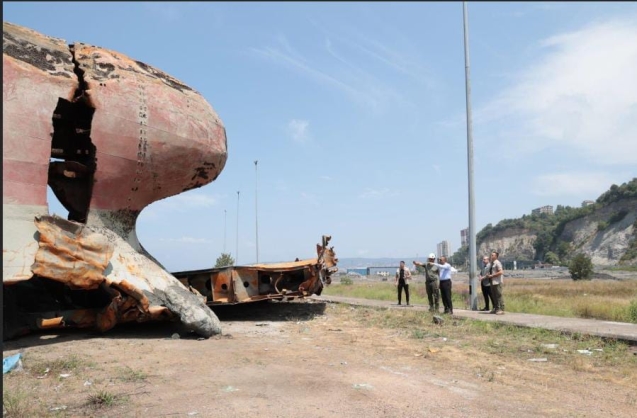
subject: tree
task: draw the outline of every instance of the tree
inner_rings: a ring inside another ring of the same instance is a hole
[[[549,251],[545,254],[544,261],[549,264],[555,265],[559,264],[559,257],[553,252]]]
[[[593,272],[593,265],[590,257],[583,253],[579,253],[572,259],[569,265],[569,272],[573,280],[582,280],[589,279]]]
[[[222,253],[217,259],[216,261],[215,268],[221,267],[230,266],[234,265],[235,261],[231,256],[229,253]]]

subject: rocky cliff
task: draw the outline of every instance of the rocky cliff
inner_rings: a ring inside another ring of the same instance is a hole
[[[637,264],[636,250],[637,244],[637,198],[628,198],[616,201],[606,205],[600,205],[585,215],[561,224],[555,224],[552,230],[547,233],[552,234],[550,247],[550,251],[557,251],[557,247],[561,245],[566,249],[563,259],[568,259],[577,253],[582,252],[590,256],[595,265],[608,266],[620,264]],[[499,251],[504,261],[521,260],[535,260],[537,255],[535,245],[539,232],[529,228],[510,227],[487,235],[479,242],[477,255],[487,254],[492,250]]]

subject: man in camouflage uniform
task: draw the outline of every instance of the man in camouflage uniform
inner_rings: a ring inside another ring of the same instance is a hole
[[[423,267],[425,271],[426,283],[425,281],[427,295],[429,303],[429,311],[438,313],[439,311],[440,288],[439,269],[436,265],[432,264],[436,258],[434,253],[429,254],[428,263],[422,263],[415,261],[413,263],[414,265]]]

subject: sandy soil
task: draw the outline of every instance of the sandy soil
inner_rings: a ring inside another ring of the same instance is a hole
[[[47,335],[34,335],[4,343],[4,357],[19,351],[25,354],[25,371],[4,375],[4,394],[25,390],[39,410],[60,416],[163,417],[167,416],[244,417],[254,416],[275,417],[469,417],[607,416],[631,417],[637,409],[637,383],[615,374],[550,363],[531,363],[525,360],[478,356],[464,344],[448,341],[435,343],[412,339],[392,329],[365,327],[349,318],[349,308],[314,301],[297,303],[255,304],[249,308],[225,307],[217,312],[223,322],[224,335],[203,341],[182,330],[178,324],[150,324],[119,327],[103,336],[77,330]],[[63,378],[50,373],[39,380],[29,364],[45,364],[75,354],[87,361]],[[115,405],[98,407],[88,403],[89,396],[101,391],[116,395]],[[180,333],[180,339],[171,338],[172,333]]]

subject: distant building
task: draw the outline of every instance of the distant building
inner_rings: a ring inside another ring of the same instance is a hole
[[[595,202],[591,200],[584,200],[581,205],[583,207],[590,206],[588,205],[593,205]]]
[[[467,228],[460,231],[461,237],[461,246],[467,246],[469,242],[469,228]]]
[[[553,206],[549,205],[548,205],[538,208],[532,210],[532,214],[541,214],[545,213],[549,215],[552,215],[553,213]]]
[[[450,255],[450,245],[449,241],[445,240],[437,244],[437,255],[438,257],[442,256],[449,257]]]

